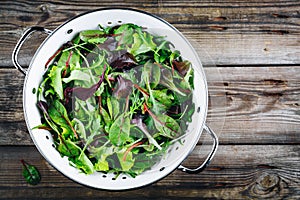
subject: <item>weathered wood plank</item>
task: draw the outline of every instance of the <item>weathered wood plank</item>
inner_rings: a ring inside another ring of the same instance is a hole
[[[121,197],[130,199],[151,198],[169,199],[170,198],[186,198],[199,199],[199,197],[223,199],[249,199],[262,198],[281,199],[285,198],[294,199],[298,199],[300,196],[299,178],[300,174],[300,147],[296,145],[232,145],[221,145],[211,164],[204,171],[199,174],[187,174],[179,171],[175,171],[171,174],[155,184],[143,188],[122,192],[112,192],[88,188],[73,182],[59,173],[44,160],[34,147],[0,147],[0,154],[1,158],[0,167],[0,197],[7,199],[51,199],[55,198],[64,199],[74,199],[93,198],[100,197],[106,199],[117,199]],[[24,159],[38,167],[42,176],[42,180],[40,184],[36,186],[29,186],[24,180],[21,174],[21,167],[20,159]],[[198,145],[188,160],[189,166],[199,165],[202,148]]]
[[[211,122],[215,127],[219,128],[221,124],[222,116],[226,115],[223,129],[219,136],[221,141],[224,139],[227,143],[234,143],[238,141],[242,143],[253,143],[250,141],[269,141],[270,137],[276,138],[277,143],[285,143],[287,138],[292,138],[297,143],[299,143],[300,118],[300,114],[299,110],[300,106],[300,67],[294,66],[292,67],[251,67],[217,68],[223,80],[219,81],[220,76],[216,73],[213,73],[216,69],[206,69],[206,73],[208,77],[209,88],[212,92],[213,105],[208,117],[208,123]],[[224,106],[224,97],[218,95],[225,94],[221,91],[223,83],[226,96],[225,114],[221,106]]]
[[[0,43],[4,44],[0,50],[0,67],[11,66],[10,54],[22,32],[27,27],[35,25],[44,26],[50,29],[54,29],[68,19],[76,15],[93,9],[106,7],[121,6],[139,9],[155,14],[167,20],[185,34],[193,43],[197,43],[196,48],[204,48],[211,56],[216,63],[228,65],[233,64],[237,65],[242,64],[300,64],[300,46],[299,48],[300,18],[299,11],[300,5],[298,1],[282,1],[275,3],[272,0],[260,2],[232,1],[214,3],[209,1],[205,2],[191,1],[103,1],[100,6],[96,1],[88,1],[90,2],[79,1],[75,4],[70,2],[52,1],[51,2],[45,1],[34,2],[30,1],[14,1],[2,3],[0,6],[1,15],[0,16]],[[30,61],[32,49],[38,48],[39,42],[31,42],[25,51],[23,58]]]
[[[207,122],[219,135],[221,144],[264,144],[268,143],[279,144],[299,144],[300,116],[299,110],[300,104],[299,96],[300,94],[300,66],[274,67],[245,67],[223,67],[205,68],[209,86],[210,98],[210,105],[208,115]],[[22,99],[23,75],[14,69],[0,69],[0,145],[32,145],[32,142],[27,131],[23,116]]]

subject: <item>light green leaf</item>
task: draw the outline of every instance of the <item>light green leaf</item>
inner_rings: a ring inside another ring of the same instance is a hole
[[[95,151],[97,151],[98,162],[94,165],[95,170],[100,171],[108,171],[109,169],[109,164],[106,159],[106,158],[114,153],[114,149],[111,145],[111,147],[107,147],[103,146],[97,149],[100,149],[98,150],[96,149]]]
[[[150,34],[146,32],[142,32],[142,31],[138,29],[136,33],[133,34],[133,36],[134,42],[132,46],[129,50],[130,53],[135,56],[139,54],[145,53],[151,51],[155,51],[156,45],[153,41],[153,36]]]
[[[174,96],[170,93],[169,95],[168,93],[168,89],[165,89],[161,90],[152,90],[152,94],[154,97],[156,99],[161,103],[165,105],[167,107],[169,107],[173,105],[174,103]]]
[[[80,39],[85,42],[93,43],[97,44],[98,43],[102,43],[108,38],[102,37],[104,36],[104,32],[99,30],[84,30],[86,31],[81,31],[79,35]]]
[[[126,150],[124,147],[122,150],[121,148],[121,150],[117,152],[117,156],[119,160],[122,170],[123,171],[129,171],[134,164],[134,160],[132,154],[132,152],[131,151],[127,152],[127,154],[125,157]],[[125,158],[125,161],[124,159]]]
[[[53,66],[51,70],[48,75],[51,80],[50,86],[51,85],[54,89],[54,90],[56,93],[59,99],[63,99],[64,98],[63,91],[61,75],[61,73],[63,69],[63,67]]]
[[[84,154],[82,154],[78,157],[73,160],[70,161],[75,164],[77,168],[82,170],[84,173],[88,174],[92,174],[94,171],[94,167],[92,163],[88,157],[83,153]]]
[[[122,145],[128,140],[130,132],[130,120],[129,118],[124,116],[125,114],[126,113],[122,113],[114,122],[111,126],[109,132],[109,138],[112,144],[116,146],[120,146]]]
[[[86,73],[79,70],[73,70],[72,72],[71,70],[70,76],[66,78],[61,79],[64,81],[62,82],[68,83],[75,80],[84,81],[85,81],[89,82],[90,80],[90,75]]]

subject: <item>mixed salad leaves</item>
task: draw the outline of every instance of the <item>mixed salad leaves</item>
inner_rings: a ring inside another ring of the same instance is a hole
[[[195,105],[192,101],[194,85],[194,72],[190,62],[183,59],[179,51],[175,50],[173,45],[162,36],[153,35],[144,28],[134,24],[124,24],[117,26],[104,28],[100,24],[98,30],[86,30],[79,33],[70,41],[65,44],[51,56],[45,66],[47,70],[37,91],[38,99],[37,105],[42,113],[42,123],[34,129],[45,129],[51,132],[57,149],[62,156],[67,156],[71,165],[79,169],[86,174],[90,174],[96,171],[106,172],[125,173],[134,177],[153,166],[163,155],[171,144],[180,141],[180,137],[184,135],[195,109]]]

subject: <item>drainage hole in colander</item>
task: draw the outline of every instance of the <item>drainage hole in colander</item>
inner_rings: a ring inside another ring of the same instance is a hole
[[[69,29],[67,32],[67,34],[71,34],[73,31],[73,29]]]
[[[108,21],[107,24],[110,25],[113,23],[110,21]]]
[[[165,168],[165,167],[163,167],[159,169],[161,170],[159,171],[163,171]]]
[[[122,179],[126,179],[128,177],[123,176],[125,177],[122,177]]]
[[[49,136],[47,135],[46,134],[46,139],[49,140]]]
[[[52,147],[55,148],[55,144],[52,144]]]
[[[120,24],[123,22],[120,20],[117,22]]]
[[[104,174],[104,175],[101,176],[104,178],[108,177]]]
[[[177,151],[179,149],[178,145],[175,149]]]
[[[185,140],[183,140],[182,143],[185,143]]]
[[[113,176],[112,180],[116,180],[115,176],[114,178]]]
[[[200,111],[200,107],[197,108],[197,113],[201,112]]]

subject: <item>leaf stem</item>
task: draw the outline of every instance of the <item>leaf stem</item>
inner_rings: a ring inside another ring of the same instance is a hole
[[[32,173],[30,171],[27,166],[26,162],[22,159],[20,160],[22,164],[26,170],[30,175],[32,177],[33,177]]]
[[[123,156],[123,159],[121,160],[126,161],[126,158],[128,154],[133,148],[138,147],[138,146],[143,144],[145,141],[146,140],[142,140],[142,141],[137,142],[130,146],[125,152]]]

